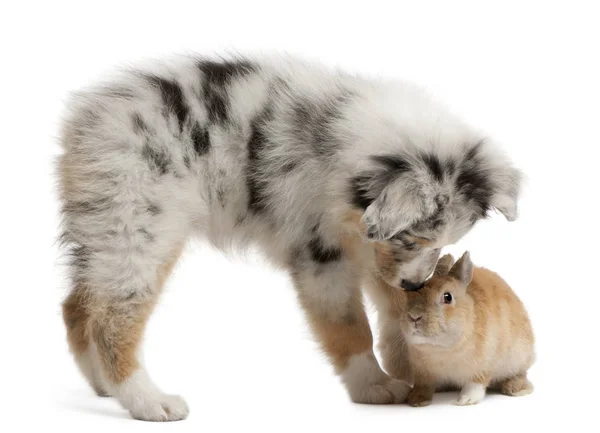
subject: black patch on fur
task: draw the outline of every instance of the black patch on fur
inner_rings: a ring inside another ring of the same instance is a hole
[[[75,282],[79,282],[83,279],[83,275],[85,271],[90,265],[91,254],[91,250],[87,247],[83,245],[73,245],[68,253],[69,257],[69,264],[73,269],[73,275]]]
[[[102,197],[95,200],[75,201],[70,201],[66,202],[62,209],[64,213],[69,214],[91,214],[103,212],[108,210],[112,203],[111,199],[107,197]]]
[[[142,151],[142,155],[147,161],[150,167],[161,175],[165,175],[166,174],[171,163],[171,158],[166,152],[162,152],[154,149],[147,144],[146,144]]]
[[[252,63],[243,60],[233,61],[223,61],[219,62],[208,60],[201,60],[197,62],[198,69],[203,73],[202,92],[210,123],[226,124],[229,120],[229,109],[228,86],[232,79],[243,77],[257,70]]]
[[[216,85],[222,86],[227,84],[234,78],[242,77],[256,71],[255,66],[250,62],[245,60],[223,61],[219,62],[210,60],[201,60],[197,62],[198,68],[204,73],[206,78],[212,83]]]
[[[322,239],[318,237],[315,237],[309,242],[308,247],[311,258],[315,262],[321,264],[326,264],[337,261],[341,260],[342,253],[339,248],[332,247],[328,247],[324,245]]]
[[[202,128],[197,122],[193,127],[191,131],[191,137],[194,145],[194,149],[197,155],[201,156],[206,154],[210,149],[210,137],[209,132],[207,128]]]
[[[78,245],[78,246],[73,247],[71,251],[71,255],[74,261],[81,263],[87,263],[89,259],[90,252],[88,248],[82,245]]]
[[[479,154],[481,143],[478,143],[468,151],[462,164],[458,169],[458,175],[456,181],[457,190],[463,194],[469,199],[476,203],[480,211],[480,216],[485,216],[490,208],[490,200],[493,193],[493,186],[489,179],[489,173],[485,168],[482,160]]]
[[[439,159],[436,155],[432,154],[422,154],[422,158],[429,170],[437,181],[442,181],[443,177],[443,173],[442,166]]]
[[[260,115],[251,122],[251,134],[247,145],[248,151],[248,162],[246,172],[246,180],[249,198],[248,201],[248,207],[251,212],[258,213],[265,211],[267,203],[267,197],[266,190],[268,185],[261,174],[264,167],[262,167],[262,151],[267,144],[267,140],[263,130],[265,125],[272,119],[272,110],[268,105]]]
[[[299,164],[298,162],[288,162],[281,167],[281,172],[285,174],[287,174],[291,172],[297,168]]]
[[[449,197],[446,195],[439,194],[435,196],[435,201],[438,208],[438,211],[443,211],[449,202]]]
[[[483,214],[485,214],[489,209],[489,202],[491,195],[491,188],[485,172],[475,167],[470,167],[468,168],[462,168],[456,182],[457,188],[470,199],[477,203]]]
[[[366,176],[355,176],[350,181],[350,187],[351,201],[354,206],[362,209],[366,209],[375,199],[368,193],[370,192],[367,187],[370,177]]]
[[[162,214],[162,210],[158,204],[148,201],[147,204],[147,210],[151,215],[155,216],[160,214],[161,212]]]
[[[184,155],[183,160],[184,164],[189,171],[191,168],[191,161],[189,156],[188,155]]]
[[[225,208],[226,204],[225,197],[225,192],[222,186],[219,186],[216,190],[217,195],[217,199],[222,208]]]
[[[210,87],[205,87],[204,93],[204,97],[208,113],[209,121],[212,123],[217,123],[224,124],[229,121],[228,106],[229,105],[226,96],[210,90]]]
[[[153,75],[147,75],[146,78],[153,86],[157,87],[160,91],[163,103],[168,110],[174,113],[178,121],[180,132],[183,130],[185,120],[187,119],[189,112],[189,108],[185,101],[182,88],[179,84],[174,81]]]
[[[386,169],[387,173],[391,177],[398,174],[401,174],[410,170],[411,169],[411,165],[406,159],[399,155],[376,155],[371,157],[371,159]]]
[[[131,116],[133,131],[137,134],[149,132],[149,128],[147,124],[146,124],[141,116],[141,114],[137,112],[134,112]]]
[[[292,108],[294,115],[294,133],[300,143],[309,143],[316,156],[325,157],[333,155],[340,144],[333,134],[333,125],[343,117],[343,109],[350,99],[351,95],[348,91],[340,93],[336,98],[325,100],[311,100],[298,96],[298,100]]]
[[[154,235],[153,235],[145,229],[143,228],[141,228],[137,230],[137,231],[144,236],[145,239],[149,242],[154,242],[155,239]]]

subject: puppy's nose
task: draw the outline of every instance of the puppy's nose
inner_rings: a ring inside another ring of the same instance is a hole
[[[408,291],[416,291],[424,287],[424,282],[417,283],[404,279],[402,279],[401,283],[401,287]]]
[[[410,313],[408,313],[409,318],[416,324],[422,319],[422,315],[414,315]]]

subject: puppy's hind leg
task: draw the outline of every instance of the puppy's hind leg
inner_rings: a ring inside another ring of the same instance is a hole
[[[138,359],[137,355],[147,320],[153,309],[163,284],[178,256],[178,252],[155,269],[155,279],[150,283],[151,287],[146,291],[133,290],[129,296],[123,297],[100,292],[93,294],[88,304],[90,337],[96,348],[100,367],[100,373],[109,393],[115,396],[134,418],[151,421],[172,421],[187,418],[188,406],[181,397],[163,393],[152,381]]]

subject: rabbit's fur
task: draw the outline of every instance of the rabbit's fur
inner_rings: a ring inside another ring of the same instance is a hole
[[[415,406],[429,405],[435,391],[455,386],[461,389],[457,404],[461,405],[476,404],[482,400],[488,387],[494,387],[504,394],[516,396],[530,393],[533,388],[527,377],[527,371],[534,361],[534,336],[528,315],[522,303],[510,287],[499,275],[485,268],[473,267],[468,251],[454,265],[452,256],[446,255],[439,260],[433,275],[420,290],[402,291],[391,287],[380,281],[374,299],[379,309],[381,328],[381,345],[385,368],[394,376],[415,383],[408,397],[408,404]]]

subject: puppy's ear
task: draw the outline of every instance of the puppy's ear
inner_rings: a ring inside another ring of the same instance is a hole
[[[457,279],[465,287],[469,285],[472,279],[474,266],[471,260],[469,252],[467,250],[461,257],[457,262],[453,265],[448,274],[449,275]]]
[[[426,192],[431,190],[428,177],[424,179],[418,176],[409,162],[401,157],[385,155],[372,157],[374,167],[369,171],[355,178],[354,189],[354,202],[365,209],[362,220],[366,228],[367,237],[372,240],[377,241],[387,240],[399,232],[408,228],[419,220],[432,213],[437,206],[434,195]]]
[[[522,173],[517,169],[513,167],[505,167],[494,174],[495,190],[490,199],[490,205],[504,215],[508,221],[515,221],[518,215],[517,205],[523,177]]]
[[[454,263],[454,259],[451,254],[447,254],[442,257],[439,260],[434,271],[434,276],[444,276],[448,274],[451,268]]]
[[[422,199],[418,194],[413,194],[410,192],[411,186],[407,184],[402,185],[399,181],[387,186],[376,200],[368,206],[362,217],[362,220],[366,227],[367,237],[372,240],[377,241],[381,241],[389,239],[397,233],[410,227],[424,215]]]
[[[513,166],[512,162],[502,150],[493,141],[485,139],[479,141],[475,144],[464,147],[456,179],[456,186],[460,192],[479,206],[482,212],[479,216],[483,217],[490,209],[496,209],[510,221],[517,219],[517,205],[523,176],[521,172]]]

